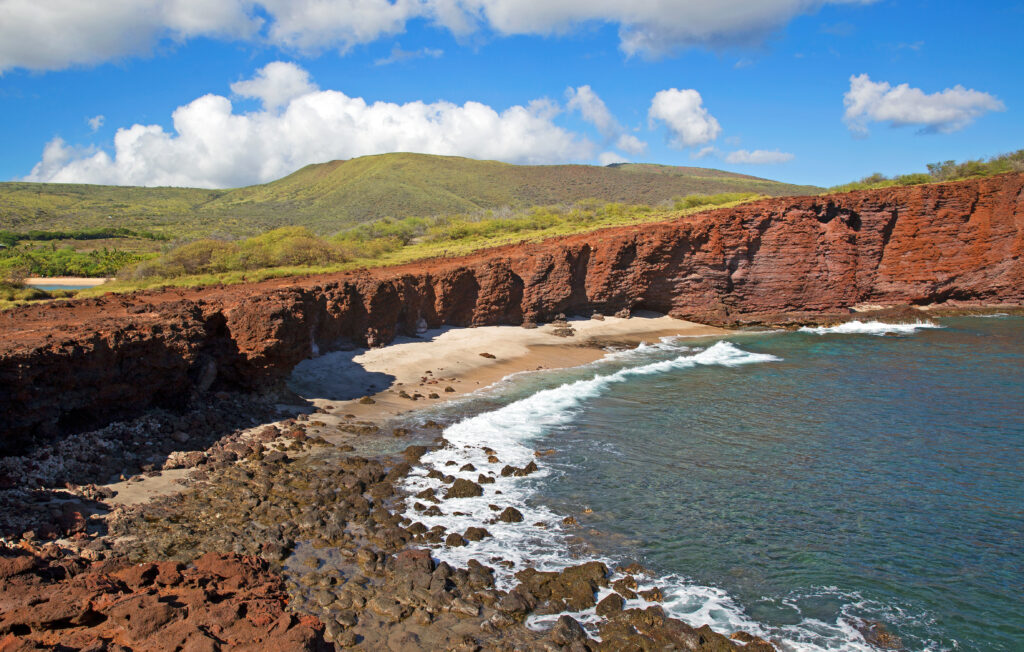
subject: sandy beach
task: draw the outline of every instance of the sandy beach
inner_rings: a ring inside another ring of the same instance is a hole
[[[317,419],[327,421],[334,415],[352,414],[357,418],[379,422],[419,409],[427,408],[485,387],[513,373],[532,370],[564,368],[585,364],[601,358],[609,347],[634,347],[642,343],[653,343],[666,336],[709,337],[726,335],[731,331],[653,313],[640,313],[628,318],[607,317],[603,320],[577,318],[568,322],[575,334],[569,337],[556,335],[557,325],[547,324],[531,329],[514,326],[493,326],[473,328],[449,328],[426,331],[418,337],[400,337],[387,347],[330,353],[299,363],[291,377],[288,387],[324,411]],[[374,403],[360,403],[364,396],[370,397]]]
[[[25,279],[24,284],[31,286],[55,286],[53,285],[85,288],[94,287],[112,280],[112,278],[69,277],[31,277]]]

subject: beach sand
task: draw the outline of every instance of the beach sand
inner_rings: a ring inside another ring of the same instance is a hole
[[[296,367],[288,384],[292,390],[325,411],[316,418],[330,426],[333,419],[348,414],[362,420],[382,422],[414,410],[431,407],[487,386],[511,374],[522,371],[573,367],[595,361],[605,355],[607,346],[634,347],[642,343],[653,343],[666,336],[710,337],[727,335],[731,331],[661,315],[641,313],[630,318],[578,319],[568,321],[576,334],[570,338],[554,335],[557,326],[548,323],[532,330],[514,326],[496,326],[429,330],[418,337],[400,337],[387,347],[365,350],[333,352],[305,361]],[[414,400],[400,396],[402,391],[421,398]],[[374,403],[359,403],[363,396],[369,396]]]
[[[114,279],[111,278],[65,277],[31,277],[25,279],[24,284],[31,286],[51,286],[55,285],[86,288],[98,286]]]

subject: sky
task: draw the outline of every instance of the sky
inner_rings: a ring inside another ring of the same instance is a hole
[[[1023,0],[968,3],[945,0],[383,0],[0,0],[0,179],[155,186],[234,187],[268,182],[312,163],[399,150],[531,164],[641,162],[717,168],[796,183],[835,186],[877,172],[889,175],[923,171],[931,162],[983,158],[1024,148]]]

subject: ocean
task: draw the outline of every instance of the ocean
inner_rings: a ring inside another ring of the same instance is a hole
[[[479,497],[442,501],[442,515],[425,516],[409,507],[410,519],[460,532],[494,518],[494,507],[514,506],[524,514],[522,523],[487,523],[491,537],[461,548],[436,548],[437,557],[462,564],[471,557],[495,567],[504,586],[514,585],[513,573],[527,564],[550,570],[596,558],[615,566],[636,561],[651,571],[646,584],[663,587],[667,612],[694,625],[708,624],[726,634],[742,628],[792,650],[868,650],[862,624],[880,622],[910,650],[1018,650],[1024,640],[1024,317],[943,318],[914,324],[857,323],[829,329],[739,333],[723,339],[673,339],[632,350],[610,352],[602,361],[574,369],[520,374],[420,418],[445,418],[447,447],[428,454],[406,482],[411,491],[442,485],[426,475],[431,468],[475,480],[479,473],[536,462],[538,471],[525,477],[500,477]],[[535,616],[530,624],[541,628],[556,616]],[[593,611],[574,615],[585,623]]]

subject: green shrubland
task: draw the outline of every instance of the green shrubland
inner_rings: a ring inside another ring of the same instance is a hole
[[[834,193],[899,186],[905,186],[961,180],[1014,172],[1024,172],[1024,149],[1015,152],[986,159],[971,160],[960,163],[950,160],[926,165],[929,172],[900,175],[890,178],[878,172],[857,181],[830,188],[827,192]]]
[[[158,256],[125,267],[118,273],[118,282],[85,293],[125,290],[163,285],[198,285],[252,281],[281,276],[339,271],[360,267],[394,265],[432,257],[464,255],[485,248],[589,231],[604,227],[658,221],[719,206],[735,205],[759,197],[749,193],[726,193],[715,195],[693,195],[677,198],[659,207],[587,200],[574,203],[537,207],[519,211],[504,209],[431,217],[384,218],[343,230],[330,237],[321,237],[304,227],[283,227],[246,239],[199,239],[173,248]]]

